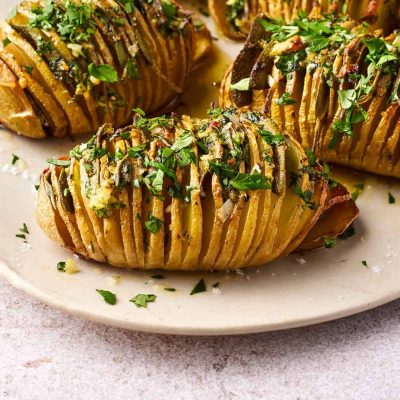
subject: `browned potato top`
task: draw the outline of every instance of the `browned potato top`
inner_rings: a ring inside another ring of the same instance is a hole
[[[308,249],[320,246],[324,236],[337,237],[359,213],[346,190],[329,178],[329,171],[318,164],[312,154],[306,155],[301,146],[292,139],[279,133],[274,123],[254,112],[240,114],[234,109],[210,109],[210,119],[203,120],[177,116],[149,118],[140,110],[136,110],[133,125],[116,130],[109,125],[104,125],[90,141],[74,148],[68,157],[48,160],[51,165],[42,175],[37,204],[37,216],[39,224],[52,239],[89,259],[108,262],[112,265],[133,268],[200,269],[230,269],[263,264],[280,256],[291,252],[301,245]],[[344,218],[318,224],[319,218],[331,209],[347,209]]]

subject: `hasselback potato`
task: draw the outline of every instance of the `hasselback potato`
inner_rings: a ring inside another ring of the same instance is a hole
[[[210,37],[205,27],[193,22],[191,14],[185,11],[171,0],[92,0],[34,0],[24,1],[11,12],[8,18],[0,23],[0,122],[20,134],[35,138],[95,132],[104,122],[119,127],[129,122],[134,107],[140,107],[149,113],[165,110],[177,99],[184,87],[194,63],[207,48],[210,43]]]
[[[283,132],[292,136],[306,148],[310,148],[323,160],[393,177],[400,177],[400,37],[397,32],[385,37],[378,31],[373,31],[348,19],[336,19],[331,16],[298,19],[285,27],[279,22],[261,15],[255,22],[245,46],[227,73],[221,87],[220,102],[222,106],[235,106],[260,111],[273,118]]]
[[[309,152],[308,156],[295,140],[278,132],[273,122],[254,112],[240,114],[234,109],[210,109],[210,119],[198,119],[171,117],[147,118],[141,110],[137,110],[133,125],[115,131],[110,125],[104,125],[90,141],[74,148],[68,157],[48,160],[51,165],[42,174],[38,193],[36,213],[39,224],[50,238],[86,258],[122,267],[143,268],[218,270],[261,265],[297,249],[307,250],[322,246],[325,238],[335,237],[345,230],[358,214],[357,208],[346,190],[337,183],[331,180],[326,166],[321,167]]]
[[[377,28],[383,28],[387,31],[398,28],[400,28],[400,7],[399,0],[209,0],[209,6],[211,14],[222,32],[227,36],[231,38],[241,40],[245,39],[249,32],[252,23],[259,13],[263,13],[270,18],[283,20],[285,23],[289,23],[299,16],[303,14],[312,16],[318,14],[333,13],[337,15],[348,15],[357,20],[361,21],[365,21]]]

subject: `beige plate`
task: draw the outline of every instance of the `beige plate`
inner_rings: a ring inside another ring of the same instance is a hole
[[[166,280],[153,280],[149,277],[155,272],[123,271],[103,265],[94,264],[75,259],[81,271],[73,276],[57,272],[56,264],[72,255],[48,240],[36,225],[33,214],[35,193],[34,185],[47,157],[65,153],[73,144],[70,140],[38,142],[17,137],[4,130],[0,132],[0,273],[11,283],[52,306],[92,320],[131,329],[155,332],[185,334],[231,334],[257,332],[308,325],[350,315],[382,304],[400,297],[400,257],[396,253],[399,249],[399,204],[388,205],[388,189],[400,201],[400,186],[392,182],[381,179],[345,174],[348,183],[365,182],[366,188],[359,200],[362,218],[356,223],[356,235],[346,241],[340,241],[336,248],[299,256],[292,256],[258,270],[250,270],[243,273],[165,273]],[[188,90],[184,103],[191,102],[190,108],[184,105],[182,109],[199,115],[198,107],[203,106],[216,96],[216,90],[212,88],[211,81],[217,80],[228,60],[220,49],[204,68],[196,73],[192,89]],[[146,309],[138,309],[128,300],[138,293],[150,293],[158,295],[157,300]],[[95,289],[109,290],[117,294],[119,303],[115,306],[106,305]],[[241,46],[220,39],[215,45],[233,57]],[[205,279],[209,291],[192,296],[188,295],[201,276]],[[29,227],[28,246],[14,236],[24,222]],[[12,153],[17,154],[23,160],[11,167]],[[177,288],[177,292],[166,292],[165,287]],[[212,284],[220,282],[219,289],[212,289]],[[112,277],[117,275],[121,277],[118,284]],[[367,261],[368,268],[362,264],[363,259]]]

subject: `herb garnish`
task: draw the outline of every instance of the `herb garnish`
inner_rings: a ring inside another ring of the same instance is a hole
[[[26,235],[29,235],[30,233],[26,224],[27,223],[23,223],[23,226],[19,230],[20,233],[16,234],[15,236],[20,239],[23,239],[24,243],[27,243],[27,239]]]
[[[325,248],[331,248],[335,247],[337,242],[336,239],[332,238],[329,238],[325,237],[324,240],[324,244]]]
[[[163,221],[160,219],[151,214],[150,214],[149,218],[145,221],[145,228],[153,234],[156,234],[161,228],[163,224]]]
[[[176,288],[164,288],[165,291],[174,292],[176,291]]]
[[[20,160],[20,157],[14,154],[12,154],[12,160],[11,164],[14,165],[15,165],[18,160]]]
[[[364,183],[359,183],[354,185],[355,189],[351,194],[352,200],[355,201],[357,200],[359,196],[362,192],[363,191],[365,186]]]
[[[4,48],[8,46],[8,45],[12,43],[10,39],[7,37],[2,40],[3,46]]]
[[[203,278],[200,279],[200,280],[195,286],[192,290],[190,294],[190,295],[194,295],[202,292],[206,292],[207,290],[205,282]]]
[[[61,261],[57,263],[57,270],[61,272],[65,272],[66,268],[66,262],[62,261]]]
[[[47,161],[47,163],[51,164],[56,166],[67,167],[69,166],[71,161],[69,159],[67,160],[58,159],[54,158],[48,158]]]
[[[396,200],[394,196],[389,192],[388,193],[388,203],[391,204],[395,204],[396,202]]]
[[[362,263],[365,267],[368,267],[367,261],[363,260]]]
[[[114,83],[118,81],[119,80],[117,71],[111,66],[106,64],[98,65],[94,65],[92,62],[88,67],[88,71],[91,76],[101,81],[110,83]]]
[[[153,302],[156,300],[157,296],[153,294],[138,294],[129,301],[133,303],[139,308],[147,308],[148,303]]]
[[[290,93],[286,92],[278,99],[274,102],[278,105],[289,105],[294,104],[297,102],[291,97]]]
[[[106,303],[111,305],[115,305],[117,301],[116,295],[115,294],[111,292],[106,290],[96,289],[96,290],[103,298]]]

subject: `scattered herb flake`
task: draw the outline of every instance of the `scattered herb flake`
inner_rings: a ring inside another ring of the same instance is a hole
[[[57,270],[61,272],[65,272],[66,267],[66,263],[67,262],[61,261],[57,263]]]
[[[17,154],[16,156],[13,152],[12,156],[12,160],[11,164],[14,165],[16,164],[19,159],[20,161],[20,158]]]
[[[70,160],[64,160],[53,158],[48,158],[47,161],[47,163],[51,164],[56,166],[67,167],[70,165]]]
[[[218,288],[220,284],[220,282],[217,282],[213,284],[212,287],[214,288]]]
[[[156,217],[151,214],[147,220],[145,222],[145,228],[153,234],[155,234],[161,229],[163,222],[162,220]]]
[[[353,201],[356,201],[364,189],[365,186],[364,183],[359,183],[354,185],[355,189],[351,194]]]
[[[395,198],[392,194],[393,193],[388,192],[388,203],[390,204],[394,204],[396,203],[396,199]]]
[[[200,280],[195,286],[191,292],[190,295],[194,295],[202,292],[206,292],[207,290],[205,282],[203,278],[200,279]]]
[[[93,63],[88,66],[88,71],[91,76],[101,81],[110,83],[114,83],[118,81],[119,80],[117,71],[111,66],[106,64],[98,65],[93,64]]]
[[[336,239],[332,238],[324,238],[324,244],[325,248],[332,248],[336,246]]]
[[[129,301],[132,302],[139,308],[147,308],[147,304],[156,300],[157,296],[153,294],[138,294]]]
[[[164,288],[165,291],[174,292],[177,290],[174,288]]]
[[[115,305],[117,301],[116,295],[115,294],[111,292],[106,290],[96,289],[96,290],[103,298],[106,303],[111,305]]]
[[[3,39],[2,44],[3,42],[3,47],[7,47],[8,45],[12,43],[10,39],[7,37]]]
[[[362,263],[365,267],[368,267],[367,261],[363,260]]]

